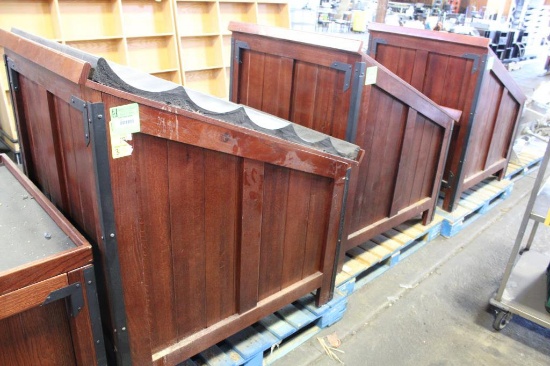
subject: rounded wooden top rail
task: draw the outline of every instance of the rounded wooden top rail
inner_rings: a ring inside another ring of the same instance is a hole
[[[485,38],[445,32],[404,27],[400,26],[389,25],[381,23],[370,23],[368,27],[369,31],[392,33],[410,37],[419,38],[444,42],[468,45],[474,47],[487,48],[489,44],[489,39]]]
[[[34,40],[21,37],[11,32],[0,29],[0,45],[4,48],[12,51],[58,75],[62,76],[66,79],[77,84],[83,84],[88,77],[92,67],[89,63],[74,56],[65,54],[57,50],[41,47],[37,47],[38,43]]]
[[[328,35],[321,35],[312,32],[292,30],[284,28],[237,22],[232,22],[229,23],[228,29],[233,32],[240,32],[270,37],[301,43],[350,52],[360,52],[363,48],[363,42],[360,40]]]

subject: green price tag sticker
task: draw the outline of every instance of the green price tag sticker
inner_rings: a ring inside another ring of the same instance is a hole
[[[134,133],[140,132],[140,127],[139,106],[136,102],[131,104],[125,105],[117,107],[110,108],[111,126],[111,133],[118,136],[125,136]]]

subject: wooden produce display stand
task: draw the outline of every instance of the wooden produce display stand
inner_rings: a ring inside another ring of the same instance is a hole
[[[53,42],[20,32],[15,33],[0,31],[0,44],[6,50],[9,75],[13,90],[26,173],[51,199],[98,246],[96,261],[104,277],[103,318],[117,361],[119,365],[177,364],[316,289],[318,305],[331,299],[334,284],[335,260],[342,231],[340,223],[352,167],[360,161],[362,152],[358,147],[255,110],[206,95]]]
[[[445,196],[442,208],[451,212],[457,205],[462,193],[491,175],[497,175],[500,179],[504,176],[512,148],[513,139],[526,97],[500,61],[489,48],[489,40],[484,38],[425,30],[412,29],[376,23],[369,24],[370,41],[368,54],[438,104],[462,111],[460,122],[453,133],[445,170],[443,190]]]
[[[0,275],[0,365],[107,365],[97,297],[91,246],[54,206],[6,155],[0,155]]]
[[[346,214],[343,247],[348,250],[422,213],[424,225],[431,221],[438,197],[444,164],[453,124],[453,117],[441,108],[362,52],[362,41],[271,27],[240,23],[230,23],[233,36],[233,58],[231,100],[257,108],[326,134],[355,143],[365,150],[365,157],[352,176]]]

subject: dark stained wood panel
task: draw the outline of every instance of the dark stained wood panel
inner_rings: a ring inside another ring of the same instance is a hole
[[[487,40],[482,38],[421,30],[407,30],[397,27],[373,23],[369,28],[371,39],[369,54],[440,105],[462,111],[459,123],[455,127],[449,149],[444,178],[450,185],[443,189],[445,196],[442,208],[452,211],[456,206],[462,192],[490,175],[496,175],[502,179],[511,149],[513,136],[525,97],[493,52],[489,49]],[[399,66],[399,55],[416,51],[416,57],[410,57],[410,69],[414,69],[412,76]],[[509,109],[505,104],[503,96],[509,94],[515,106]],[[510,112],[506,118],[502,110]],[[419,75],[423,75],[422,83]]]
[[[249,65],[252,69],[241,74],[241,83],[248,85],[248,88],[239,90],[240,93],[239,98],[247,103],[242,103],[284,119],[289,119],[290,110],[288,108],[292,90],[292,77],[294,66],[293,59],[276,57],[268,54],[253,52],[246,52],[244,56],[243,64]],[[262,90],[262,93],[246,92],[249,91]],[[277,103],[278,99],[288,101],[285,103]],[[260,74],[264,77],[248,77],[251,75],[257,75]]]
[[[6,155],[0,154],[0,192],[7,207],[0,211],[3,226],[9,225],[11,235],[1,235],[0,250],[2,257],[0,276],[0,365],[68,365],[95,364],[102,352],[96,354],[94,336],[91,328],[90,309],[99,310],[96,303],[87,300],[87,282],[83,281],[84,269],[91,270],[92,252],[90,245],[53,204],[20,170]],[[83,303],[75,316],[70,316],[65,297],[44,305],[52,292],[58,291],[78,281],[83,297]],[[51,240],[44,240],[43,232],[51,233]],[[101,343],[101,334],[96,337]],[[27,194],[28,200],[22,199]]]
[[[174,270],[171,228],[171,210],[169,201],[158,198],[169,196],[169,175],[168,144],[166,140],[144,135],[138,135],[135,139],[136,158],[140,171],[138,191],[140,210],[143,218],[140,222],[139,232],[143,250],[144,278],[150,300],[149,306],[158,312],[151,312],[151,342],[153,350],[161,349],[169,345],[172,339],[177,337],[176,306],[174,286]]]
[[[339,86],[338,82],[341,78],[338,71],[333,69],[303,62],[295,62],[294,80],[292,81],[293,89],[290,120],[323,133],[329,134],[339,138],[344,138],[345,132],[337,131],[332,132],[334,128],[333,121],[336,101],[332,91]],[[336,136],[339,132],[340,136]],[[343,87],[340,82],[340,87]]]
[[[202,203],[205,197],[204,156],[204,150],[197,147],[168,143],[168,167],[175,167],[168,169],[169,179],[169,194],[172,250],[174,271],[175,300],[177,316],[178,337],[182,338],[206,327],[207,322],[206,307],[206,273],[205,220],[205,209]]]
[[[284,257],[283,255],[282,277],[281,286],[286,287],[293,283],[302,279],[302,271],[304,260],[305,249],[308,221],[307,223],[309,209],[311,182],[305,173],[297,172],[291,172],[289,179],[286,219],[286,227],[283,246]],[[298,199],[299,195],[306,199]]]
[[[151,320],[150,316],[144,316],[143,309],[148,309],[151,301],[147,292],[149,288],[139,284],[146,284],[144,247],[140,234],[140,223],[135,214],[140,212],[140,203],[138,199],[140,191],[139,180],[141,166],[138,165],[138,160],[135,155],[130,159],[113,159],[110,165],[111,180],[114,187],[120,187],[113,196],[113,211],[116,224],[116,234],[122,283],[126,284],[123,293],[127,316],[127,327],[130,339],[137,345],[131,349],[132,358],[144,364],[149,361],[151,352]],[[104,96],[106,102],[118,103],[110,96]],[[131,287],[132,282],[137,284]]]
[[[291,100],[273,94],[271,103],[290,108],[289,120],[335,137],[349,139],[363,148],[366,152],[358,171],[352,175],[346,218],[346,226],[343,243],[345,250],[368,240],[386,229],[422,213],[426,223],[430,221],[437,198],[435,187],[442,171],[442,164],[450,137],[451,118],[436,105],[397,77],[422,85],[427,82],[413,66],[411,59],[427,64],[431,56],[426,50],[405,49],[379,44],[379,56],[387,62],[387,69],[359,51],[362,47],[358,41],[356,51],[337,47],[338,39],[315,34],[319,41],[312,41],[305,33],[231,22],[230,27],[235,44],[245,46],[235,51],[234,60],[241,58],[242,62],[234,62],[232,70],[233,101],[250,104],[250,99],[240,96],[263,95],[269,91],[264,80],[278,74],[278,64],[293,61],[293,72],[286,75],[285,85],[291,85]],[[450,81],[438,80],[433,90],[444,91]],[[374,70],[376,77],[366,83],[365,73],[371,78]],[[305,211],[305,205],[291,209],[300,212]],[[249,105],[268,111],[265,107],[257,103]],[[268,70],[265,65],[268,58],[273,62]],[[294,247],[297,254],[303,248]],[[291,272],[284,272],[288,276],[296,276]],[[301,231],[293,236],[302,237]],[[274,289],[263,292],[268,295]],[[416,148],[415,155],[409,152]],[[255,78],[259,82],[249,82]]]
[[[492,140],[487,159],[486,166],[489,166],[500,159],[506,158],[508,152],[506,146],[508,141],[512,140],[514,133],[514,121],[508,117],[511,116],[519,115],[521,107],[509,92],[505,91],[501,100],[501,107],[497,116],[494,132],[495,130],[495,136]]]
[[[265,166],[264,181],[264,202],[262,218],[262,235],[260,249],[260,266],[263,270],[259,274],[259,301],[275,293],[281,289],[281,285],[283,273],[284,241],[286,229],[288,203],[286,199],[286,193],[289,188],[289,183],[290,175],[289,171],[273,165],[268,164]]]
[[[248,159],[244,159],[242,166],[242,195],[241,199],[242,209],[242,222],[240,236],[240,246],[238,254],[239,270],[237,283],[240,285],[237,290],[238,300],[238,312],[242,313],[255,307],[259,300],[259,277],[260,267],[258,259],[260,256],[260,245],[262,234],[263,203],[264,197],[264,164],[259,162]]]
[[[75,365],[76,363],[64,301],[60,300],[42,307],[37,307],[4,319],[0,320],[0,343],[2,351],[0,355],[0,364],[5,365]]]
[[[332,197],[327,193],[331,191],[331,182],[325,178],[311,176],[311,184],[309,209],[307,215],[307,227],[305,249],[303,257],[304,261],[301,278],[305,278],[317,272],[322,270],[321,263],[323,256],[322,248],[317,243],[327,237],[330,217],[330,201]]]
[[[236,270],[235,266],[238,234],[236,230],[240,223],[237,213],[239,209],[240,187],[240,159],[234,156],[206,150],[204,154],[205,230],[206,263],[205,267],[206,281],[206,299],[207,327],[227,317],[236,313]]]
[[[317,291],[317,302],[322,305],[332,297],[334,266],[346,176],[363,154],[356,146],[314,133],[267,115],[260,119],[248,109],[237,106],[229,113],[218,111],[219,106],[229,104],[205,97],[197,103],[214,108],[198,113],[191,97],[182,89],[177,97],[188,104],[177,107],[159,99],[162,95],[139,91],[122,91],[94,81],[68,79],[46,61],[65,57],[62,53],[0,29],[0,45],[7,41],[14,49],[6,51],[17,66],[18,77],[29,81],[15,95],[26,163],[33,179],[43,181],[46,192],[59,179],[59,201],[64,211],[94,241],[102,286],[100,292],[105,330],[117,348],[115,357],[137,365],[177,364],[312,291]],[[292,96],[292,86],[278,82],[295,72],[293,58],[282,60],[262,55],[266,69],[279,68],[278,76],[261,82],[269,91],[251,96],[263,108],[281,107],[277,113],[290,114],[292,108],[273,103],[272,99]],[[115,156],[110,114],[111,108],[138,103],[140,130],[125,141],[132,148],[127,156]],[[72,68],[67,74],[91,75],[90,66],[99,72],[92,55],[80,56],[66,58]],[[84,131],[85,121],[82,112],[70,105],[73,96],[85,101],[92,121],[89,146]],[[318,89],[313,96],[324,105],[319,114],[335,113],[340,101]],[[329,66],[323,65],[320,75],[331,80],[343,91],[342,72]],[[32,112],[28,100],[45,97],[43,117]],[[38,66],[27,57],[35,52],[42,54],[45,65]],[[46,136],[37,145],[33,140],[41,134]],[[308,139],[320,139],[319,147]],[[50,164],[50,171],[44,170],[43,163]],[[325,100],[334,104],[327,110]],[[112,74],[111,82],[120,76]]]

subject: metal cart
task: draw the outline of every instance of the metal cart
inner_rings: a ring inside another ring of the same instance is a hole
[[[514,314],[518,315],[544,327],[550,328],[550,315],[545,308],[545,298],[547,293],[546,270],[550,261],[550,256],[534,251],[530,248],[539,224],[544,222],[550,208],[550,179],[543,185],[544,176],[550,157],[550,142],[547,147],[536,178],[525,213],[499,288],[495,296],[490,299],[490,304],[499,309],[493,325],[496,330],[502,330],[509,322]],[[521,248],[525,233],[530,220],[533,220],[533,225],[525,247]]]

